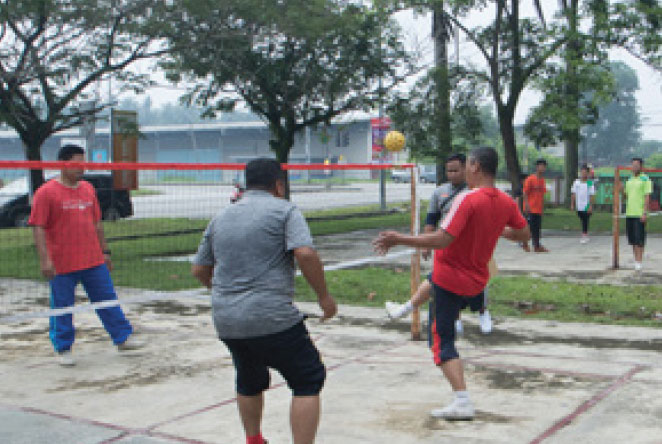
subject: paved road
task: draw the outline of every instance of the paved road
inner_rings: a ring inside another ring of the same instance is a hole
[[[224,207],[230,204],[230,197],[234,187],[223,185],[211,185],[207,186],[191,185],[151,185],[143,188],[159,191],[163,194],[149,196],[141,196],[133,198],[135,218],[162,217],[174,217],[207,218],[211,217]],[[293,186],[292,201],[304,210],[324,209],[352,205],[379,204],[379,183],[368,183],[358,183],[345,186],[334,186],[328,190],[320,186]],[[411,193],[409,184],[398,184],[387,182],[387,203],[404,202],[409,202]],[[420,197],[428,199],[435,185],[428,184],[420,184]]]

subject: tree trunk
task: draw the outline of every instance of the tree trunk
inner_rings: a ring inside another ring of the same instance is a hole
[[[444,14],[444,4],[442,2],[434,7],[433,14],[432,32],[434,40],[435,82],[436,94],[437,99],[435,105],[438,118],[438,123],[436,126],[438,146],[436,156],[436,175],[437,185],[445,181],[445,161],[452,151],[451,117],[450,104],[450,89],[448,64],[447,37]]]
[[[30,161],[42,161],[41,148],[43,141],[28,139],[21,137],[24,145],[26,159]],[[42,169],[31,169],[29,174],[30,180],[30,191],[32,195],[35,192],[45,183],[44,172]]]
[[[508,176],[511,183],[512,191],[514,192],[520,187],[520,181],[521,169],[517,153],[516,144],[516,139],[513,121],[514,121],[514,113],[506,108],[502,107],[498,107],[498,117],[501,134],[504,146],[504,152]]]
[[[294,135],[284,130],[279,130],[280,137],[277,139],[272,130],[272,138],[269,142],[272,149],[275,152],[277,161],[282,164],[287,164],[289,159],[289,154],[294,144]],[[285,198],[290,201],[290,188],[289,173],[286,171],[284,175],[285,185]]]
[[[581,56],[581,42],[578,41],[578,28],[579,0],[572,0],[569,11],[565,11],[567,16],[571,37],[568,42],[566,47],[565,58],[567,74],[565,88],[567,105],[576,118],[577,126],[580,119],[580,107],[579,103],[580,95],[578,90],[577,65],[580,61]],[[565,205],[569,207],[571,198],[571,188],[572,184],[577,177],[580,135],[580,129],[578,125],[577,127],[569,128],[565,131],[564,144],[565,155],[564,166],[564,189]]]

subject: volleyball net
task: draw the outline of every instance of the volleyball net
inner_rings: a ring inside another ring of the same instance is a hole
[[[245,164],[119,163],[0,161],[0,177],[3,181],[0,194],[0,323],[12,323],[34,318],[92,310],[115,304],[109,301],[90,305],[81,288],[77,293],[77,307],[55,310],[49,309],[49,285],[42,276],[31,230],[28,225],[31,207],[29,170],[43,170],[46,181],[56,177],[62,168],[80,168],[85,170],[83,178],[94,186],[103,216],[105,236],[112,254],[113,268],[112,276],[121,305],[190,297],[205,299],[209,297],[190,273],[190,264],[205,228],[212,217],[239,197],[244,183]],[[366,290],[366,303],[377,305],[384,299],[404,300],[418,286],[420,279],[420,254],[416,251],[398,248],[384,258],[372,253],[371,240],[380,229],[396,229],[417,234],[421,223],[419,169],[413,164],[284,164],[290,184],[290,199],[305,213],[327,272],[377,266],[396,270],[401,273],[409,272],[409,288],[397,293],[373,296]],[[413,338],[420,338],[420,321],[416,313],[412,323]],[[382,194],[378,178],[381,171],[387,172]],[[385,196],[385,208],[380,205],[380,194]],[[430,184],[423,193],[430,194],[434,186]],[[305,286],[298,285],[297,294]]]

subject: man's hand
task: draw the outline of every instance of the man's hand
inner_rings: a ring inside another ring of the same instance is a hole
[[[428,260],[431,256],[431,249],[423,249],[422,252],[422,256],[424,260]]]
[[[590,205],[587,212],[589,213],[587,214],[592,214],[593,210],[593,205]]]
[[[326,296],[318,298],[318,303],[323,312],[323,315],[319,321],[323,322],[334,317],[337,313],[337,305],[333,297],[327,294]]]
[[[398,239],[399,241],[401,235],[396,231],[385,231],[380,233],[376,239],[374,239],[372,243],[375,251],[381,255],[385,255],[389,249],[398,244]]]
[[[641,222],[645,224],[647,221],[647,216],[645,212],[643,215],[642,213],[641,219],[640,217]]]
[[[109,254],[104,254],[104,258],[105,264],[109,271],[110,272],[112,272],[113,268],[113,265],[111,257]]]
[[[46,259],[40,262],[40,266],[42,275],[47,279],[50,280],[54,278],[56,274],[55,268],[53,262],[49,259],[51,258],[46,258]]]

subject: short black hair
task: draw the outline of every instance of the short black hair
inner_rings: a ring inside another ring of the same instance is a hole
[[[72,144],[68,144],[63,146],[62,146],[57,155],[57,160],[62,161],[67,161],[71,160],[73,156],[78,155],[85,155],[85,150],[80,146]]]
[[[498,156],[497,152],[494,148],[488,147],[480,147],[472,150],[470,153],[469,157],[479,164],[481,171],[486,174],[492,176],[496,176],[498,165]]]
[[[630,160],[633,161],[638,161],[643,167],[644,162],[642,158],[640,157],[634,157]]]
[[[541,164],[542,164],[546,166],[547,166],[547,161],[543,158],[541,158],[537,160],[535,164],[537,166]]]
[[[271,190],[275,187],[278,180],[284,180],[286,174],[277,160],[269,158],[257,158],[247,163],[245,172],[247,189],[254,189]]]
[[[453,153],[448,156],[446,163],[448,163],[452,161],[458,161],[463,165],[467,164],[466,163],[466,155],[462,153]]]
[[[584,170],[589,171],[589,166],[586,164],[582,164],[580,168],[580,170]]]

